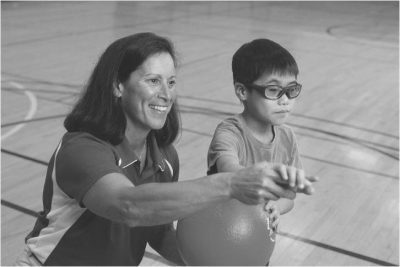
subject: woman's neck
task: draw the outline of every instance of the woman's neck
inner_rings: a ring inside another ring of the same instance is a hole
[[[262,122],[254,118],[244,111],[244,112],[240,114],[242,117],[247,127],[253,136],[258,140],[263,143],[267,144],[272,142],[274,138],[274,136],[273,125],[270,123]]]
[[[142,150],[145,143],[150,130],[146,130],[142,129],[139,127],[135,127],[127,122],[127,126],[125,132],[126,139],[127,139],[130,146],[134,151]]]

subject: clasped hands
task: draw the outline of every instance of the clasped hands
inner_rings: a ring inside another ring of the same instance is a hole
[[[260,162],[250,167],[244,168],[236,172],[230,180],[230,191],[231,197],[236,199],[246,204],[254,205],[264,203],[270,200],[277,200],[281,198],[295,199],[296,193],[303,193],[309,195],[313,194],[314,190],[313,183],[319,180],[319,178],[315,176],[306,176],[305,171],[294,167],[281,164],[265,162]]]

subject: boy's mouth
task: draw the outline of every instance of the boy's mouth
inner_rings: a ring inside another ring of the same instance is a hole
[[[282,110],[275,112],[276,113],[288,113],[291,111],[289,110]]]

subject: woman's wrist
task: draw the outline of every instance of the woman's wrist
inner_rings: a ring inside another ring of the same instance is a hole
[[[212,182],[218,193],[222,198],[227,200],[232,198],[231,181],[232,177],[232,173],[224,172],[222,173],[218,173],[210,177]]]

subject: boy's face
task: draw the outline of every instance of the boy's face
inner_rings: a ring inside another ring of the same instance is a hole
[[[284,124],[293,108],[295,102],[295,98],[289,99],[285,93],[279,99],[275,100],[270,100],[265,98],[261,93],[254,89],[247,88],[247,97],[245,101],[246,108],[248,113],[256,120],[262,123],[267,123],[273,125],[279,125]],[[251,84],[262,86],[264,87],[268,86],[275,85],[285,88],[297,84],[297,78],[293,75],[289,75],[270,74],[266,73],[260,77],[255,81]]]

